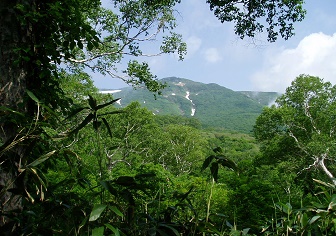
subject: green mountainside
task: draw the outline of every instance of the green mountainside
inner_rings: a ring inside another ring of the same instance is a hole
[[[147,108],[157,115],[181,115],[187,117],[194,117],[198,119],[204,127],[222,128],[247,133],[251,131],[257,117],[261,112],[263,107],[271,103],[279,94],[275,93],[237,92],[213,83],[209,84],[202,83],[180,78],[170,77],[161,80],[169,85],[163,91],[161,96],[154,97],[153,94],[144,89],[123,88],[120,92],[114,94],[114,98],[121,98],[119,106],[124,107],[133,101],[137,101],[143,106]]]

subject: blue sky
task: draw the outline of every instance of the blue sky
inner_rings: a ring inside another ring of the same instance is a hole
[[[176,9],[179,13],[177,17],[178,26],[175,31],[182,34],[184,40],[188,46],[188,53],[183,61],[178,61],[176,55],[166,55],[148,58],[147,60],[153,72],[160,78],[175,76],[205,83],[215,83],[233,90],[269,91],[284,92],[294,78],[301,74],[308,74],[320,77],[335,84],[336,80],[336,0],[306,0],[305,7],[307,14],[303,22],[295,23],[295,36],[286,41],[281,39],[274,43],[267,42],[264,35],[260,35],[252,41],[251,39],[241,40],[234,34],[233,25],[229,23],[220,23],[210,10],[204,0],[182,0],[182,3],[177,5]],[[97,88],[109,88],[114,89],[126,86],[120,80],[106,77],[104,78],[99,75],[92,75]]]

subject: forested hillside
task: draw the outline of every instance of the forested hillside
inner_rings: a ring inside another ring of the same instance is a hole
[[[193,117],[199,120],[204,128],[208,127],[218,128],[247,133],[251,133],[252,129],[257,117],[259,116],[264,106],[272,103],[280,95],[276,93],[250,92],[236,92],[216,84],[205,84],[182,78],[170,77],[159,81],[166,84],[166,88],[162,91],[162,95],[154,97],[152,93],[145,88],[141,88],[134,90],[130,88],[125,88],[113,95],[121,99],[116,106],[124,107],[134,101],[138,101],[142,106],[147,108],[157,115],[179,115],[187,117]]]

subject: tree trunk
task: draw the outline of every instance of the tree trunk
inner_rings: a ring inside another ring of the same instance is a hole
[[[321,159],[319,161],[319,165],[324,172],[329,178],[334,185],[336,186],[336,180],[332,173],[328,170],[324,163],[325,157],[326,159],[327,154],[323,154]]]
[[[31,67],[29,61],[20,59],[21,49],[26,49],[31,46],[31,30],[28,23],[22,25],[18,19],[19,11],[14,7],[18,4],[23,4],[27,6],[32,6],[35,0],[0,0],[0,105],[22,113],[27,114],[29,104],[25,103],[24,98],[27,86],[27,82]],[[15,210],[22,210],[21,197],[12,195],[7,189],[16,187],[15,181],[17,180],[19,163],[24,152],[24,146],[17,145],[10,149],[10,159],[7,150],[0,158],[0,185],[1,189],[0,194],[0,221],[0,227],[8,222],[8,218],[4,217],[3,214]],[[0,151],[18,135],[19,131],[19,125],[14,121],[9,119],[11,113],[0,109],[0,146]]]

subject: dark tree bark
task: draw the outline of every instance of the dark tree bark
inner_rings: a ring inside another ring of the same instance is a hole
[[[27,6],[34,6],[34,0],[1,0],[0,3],[0,106],[25,114],[29,114],[30,104],[25,101],[25,97],[29,76],[33,76],[32,71],[32,62],[21,58],[24,56],[21,49],[27,49],[32,46],[32,29],[29,24],[23,24],[19,21],[21,17],[15,7],[18,4],[23,4]],[[0,225],[7,224],[8,218],[3,215],[13,211],[19,211],[22,209],[21,196],[12,194],[6,190],[12,189],[17,187],[17,181],[19,161],[23,158],[24,146],[17,145],[9,150],[11,152],[0,154],[0,185],[1,189],[0,194],[0,202],[1,218]],[[8,119],[10,111],[0,110],[0,144],[2,144],[2,149],[18,137],[20,127],[12,120]]]

